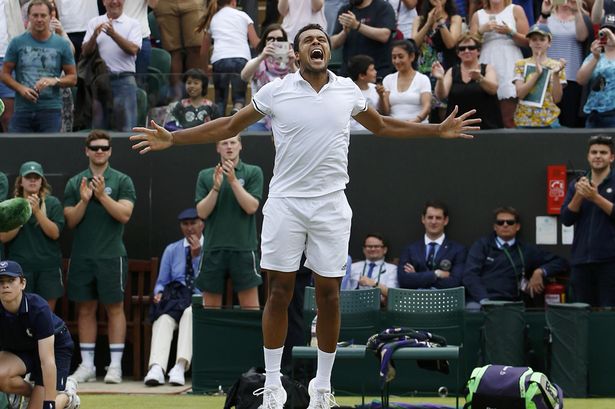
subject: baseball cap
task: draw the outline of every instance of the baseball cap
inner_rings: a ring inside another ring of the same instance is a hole
[[[608,14],[606,15],[605,15],[602,21],[600,28],[608,28],[615,29],[615,14]]]
[[[552,38],[552,34],[550,29],[549,28],[546,24],[541,24],[537,23],[532,26],[526,35],[526,38],[528,38],[533,34],[537,33],[550,38]]]
[[[0,276],[20,277],[23,276],[23,272],[21,266],[16,262],[8,260],[3,260],[5,261],[0,261]]]
[[[181,221],[198,219],[199,217],[196,209],[194,208],[187,208],[180,212],[178,216],[178,220]]]
[[[19,172],[22,177],[33,173],[38,175],[44,178],[44,174],[42,166],[40,163],[33,161],[29,161],[22,164]]]

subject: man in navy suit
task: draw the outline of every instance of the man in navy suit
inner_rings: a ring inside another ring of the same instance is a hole
[[[421,289],[427,289],[434,288],[439,289],[456,287],[461,285],[462,277],[466,256],[466,250],[464,246],[451,240],[445,235],[444,231],[449,222],[448,213],[448,207],[443,202],[431,201],[425,204],[422,214],[421,221],[425,228],[424,238],[407,246],[401,255],[398,267],[398,282],[400,288]]]

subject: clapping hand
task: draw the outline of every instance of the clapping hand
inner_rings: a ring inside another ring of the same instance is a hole
[[[445,71],[441,64],[437,61],[436,61],[432,64],[431,71],[432,77],[436,78],[438,80],[442,79],[445,75]]]

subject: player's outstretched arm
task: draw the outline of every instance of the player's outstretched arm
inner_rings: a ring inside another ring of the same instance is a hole
[[[152,129],[140,127],[133,128],[133,130],[139,134],[132,135],[129,139],[136,143],[131,147],[142,155],[151,151],[158,151],[166,149],[174,145],[213,143],[233,137],[242,131],[248,126],[262,118],[262,114],[255,110],[251,103],[243,108],[233,116],[219,118],[195,127],[171,132],[151,120]]]
[[[404,138],[434,136],[445,138],[473,138],[473,136],[467,133],[473,131],[481,129],[477,125],[481,122],[481,118],[470,118],[476,111],[472,110],[457,116],[458,109],[456,105],[450,115],[441,124],[426,124],[409,122],[381,115],[371,107],[355,116],[355,119],[374,134],[380,136],[386,136]]]

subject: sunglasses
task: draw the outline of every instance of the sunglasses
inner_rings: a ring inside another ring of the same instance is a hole
[[[89,145],[86,147],[90,150],[95,152],[98,151],[106,152],[110,150],[111,148],[111,146],[95,146]]]
[[[515,225],[517,223],[516,220],[496,220],[495,223],[496,224],[500,226],[506,225],[511,226]]]
[[[479,50],[478,49],[478,46],[474,45],[469,45],[465,46],[458,46],[457,49],[458,52]]]
[[[279,42],[283,42],[287,40],[285,38],[281,36],[277,37],[273,37],[273,36],[271,37],[266,37],[266,41],[269,42],[274,42],[272,41]]]

